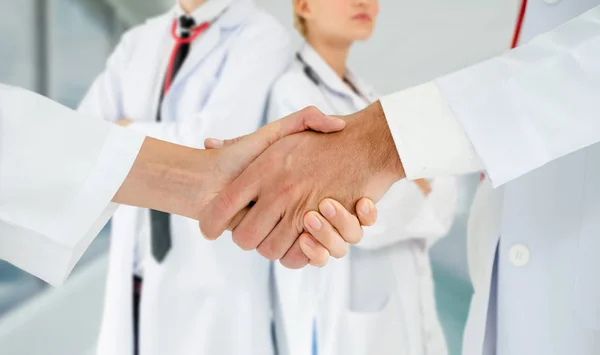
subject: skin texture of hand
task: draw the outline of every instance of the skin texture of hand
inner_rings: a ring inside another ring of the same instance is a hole
[[[404,177],[404,172],[380,104],[376,103],[364,110],[345,118],[347,126],[343,131],[324,135],[313,132],[304,132],[288,136],[273,144],[211,202],[200,215],[201,229],[206,238],[214,239],[221,235],[238,212],[254,201],[254,204],[233,230],[233,239],[244,250],[257,249],[260,254],[272,260],[281,259],[281,264],[292,268],[301,265],[302,248],[296,237],[307,227],[308,232],[313,233],[314,226],[304,216],[311,211],[318,211],[327,216],[321,201],[326,198],[341,202],[341,210],[354,211],[356,202],[363,196],[377,202],[394,182]],[[329,251],[336,248],[329,248],[335,241],[322,243]],[[303,110],[305,114],[322,115],[317,109],[310,112]],[[333,257],[340,257],[344,255],[331,252]]]
[[[271,145],[285,136],[310,129],[326,132],[339,131],[345,127],[345,122],[341,119],[314,114],[314,110],[310,109],[270,124],[222,149],[214,150],[200,150],[177,145],[150,138],[146,139],[128,176],[113,199],[114,202],[149,208],[180,215],[199,220],[200,212],[253,161]],[[313,265],[322,265],[328,261],[328,252],[318,246],[340,237],[336,230],[341,230],[352,238],[359,239],[362,235],[360,224],[353,215],[349,218],[341,213],[329,223],[323,224],[321,228],[314,228],[314,233],[303,235],[302,239],[308,258],[299,248],[300,258],[305,264],[310,261]],[[365,225],[374,223],[377,215],[373,205],[370,212],[362,215]],[[347,245],[330,247],[338,254],[347,252]]]
[[[330,199],[322,200],[319,206],[320,213],[313,211],[307,213],[304,217],[304,232],[299,236],[296,248],[289,254],[294,254],[293,265],[289,265],[295,268],[303,267],[307,264],[320,267],[325,266],[331,255],[345,255],[348,250],[348,243],[355,244],[361,240],[363,235],[362,226],[372,226],[377,220],[377,211],[375,205],[370,199],[362,198],[356,205],[357,216],[353,215],[338,202]],[[230,146],[244,137],[223,141],[215,139],[207,139],[204,146],[208,149],[218,149]],[[234,229],[250,208],[246,208],[234,218],[228,229]]]

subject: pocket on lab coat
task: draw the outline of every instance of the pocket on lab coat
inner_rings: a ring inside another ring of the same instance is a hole
[[[600,277],[598,273],[600,269],[600,153],[600,143],[588,148],[586,159],[586,172],[583,189],[583,204],[582,208],[583,214],[581,222],[577,272],[575,276],[574,308],[577,316],[585,326],[596,331],[600,331]]]
[[[381,310],[373,312],[357,312],[346,309],[340,321],[337,339],[337,350],[334,354],[355,355],[367,355],[371,354],[384,355],[402,355],[406,354],[406,330],[402,319],[399,301],[396,295],[391,295],[385,305]]]

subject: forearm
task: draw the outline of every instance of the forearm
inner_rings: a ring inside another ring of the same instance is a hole
[[[146,138],[132,168],[127,177],[113,198],[113,202],[158,210],[197,219],[198,208],[203,200],[207,180],[211,175],[211,152],[182,146],[162,141],[152,138]]]

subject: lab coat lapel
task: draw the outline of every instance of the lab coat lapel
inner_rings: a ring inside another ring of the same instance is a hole
[[[177,86],[186,80],[211,52],[219,43],[221,36],[220,29],[215,26],[210,28],[196,41],[192,43],[190,52],[188,57],[184,62],[178,74],[176,75],[170,91],[174,91]]]

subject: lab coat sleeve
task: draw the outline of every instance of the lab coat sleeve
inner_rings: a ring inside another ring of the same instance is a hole
[[[494,186],[500,186],[551,161],[600,141],[600,101],[598,95],[600,86],[600,7],[596,7],[559,27],[535,38],[530,42],[502,55],[425,84],[384,98],[382,104],[399,153],[409,179],[466,173],[485,168]]]
[[[136,28],[123,35],[121,40],[107,61],[106,66],[102,73],[96,78],[78,107],[78,111],[99,118],[109,121],[114,122],[128,117],[123,117],[121,82],[124,72],[126,69],[129,55],[132,51],[131,37],[135,37],[134,31],[138,30]]]
[[[357,247],[367,249],[377,249],[387,247],[395,243],[411,239],[421,239],[426,240],[429,246],[447,234],[454,220],[457,204],[457,179],[453,177],[442,177],[433,180],[431,184],[432,190],[427,198],[412,181],[403,180],[396,183],[377,205],[378,213],[378,219],[374,226],[364,228],[364,237]]]
[[[264,122],[265,108],[269,90],[277,77],[283,73],[291,59],[291,43],[286,31],[275,20],[250,25],[239,34],[228,53],[217,84],[203,109],[197,113],[195,119],[186,119],[175,122],[133,122],[131,127],[153,137],[179,144],[203,149],[204,139],[210,137],[231,138],[253,132]]]
[[[21,89],[0,85],[0,258],[54,285],[62,283],[93,239],[105,224],[117,206],[111,200],[130,170],[145,137],[139,132],[125,129],[98,119],[88,118],[41,96]]]

